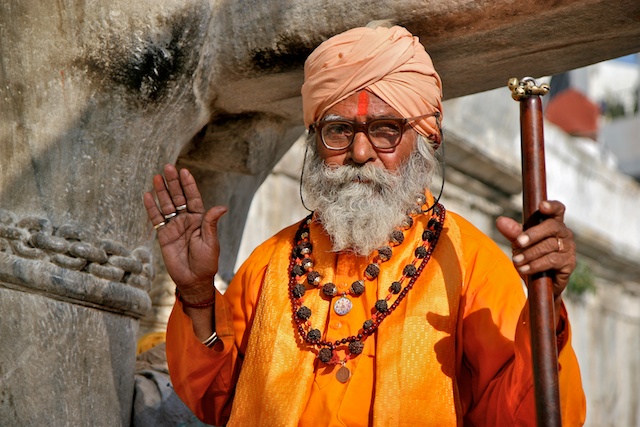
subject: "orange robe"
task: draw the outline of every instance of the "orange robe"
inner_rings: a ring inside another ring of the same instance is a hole
[[[448,212],[440,239],[427,267],[400,305],[365,342],[364,352],[346,363],[353,375],[345,385],[336,380],[334,367],[323,365],[299,338],[291,320],[287,269],[296,225],[282,231],[258,247],[240,269],[224,295],[218,295],[216,307],[216,329],[224,344],[223,350],[205,348],[194,335],[190,320],[176,303],[167,328],[167,358],[174,389],[201,420],[215,425],[322,426],[429,426],[487,426],[536,425],[526,301],[519,276],[508,259],[496,244],[460,216]],[[355,306],[346,316],[338,316],[318,290],[307,291],[304,303],[312,309],[311,323],[329,341],[357,334],[365,320],[370,318],[375,301],[387,295],[389,283],[400,278],[403,267],[414,259],[413,252],[429,218],[422,216],[406,234],[403,244],[393,248],[393,259],[382,264],[379,278],[367,282],[364,295],[350,298]],[[329,252],[330,240],[315,222],[310,227],[315,267],[325,282],[332,281],[344,292],[353,281],[360,279],[372,258]],[[586,410],[578,363],[571,346],[570,327],[563,307],[564,330],[559,355],[559,375],[563,426],[583,425]]]

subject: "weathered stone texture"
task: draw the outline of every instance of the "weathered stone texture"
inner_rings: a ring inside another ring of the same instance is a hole
[[[181,146],[206,123],[209,114],[193,90],[205,31],[209,18],[209,5],[199,2],[176,2],[151,9],[144,3],[128,2],[78,5],[59,1],[54,6],[32,1],[11,1],[0,5],[1,44],[0,135],[4,159],[0,176],[0,199],[16,213],[46,216],[55,226],[71,221],[82,225],[87,232],[120,241],[127,246],[137,246],[146,239],[148,228],[144,211],[139,207],[141,194],[148,186],[150,171],[156,171],[163,162],[174,161]]]
[[[137,321],[130,317],[106,312],[52,299],[46,296],[7,289],[10,284],[0,282],[0,336],[3,344],[0,353],[0,426],[111,426],[128,425],[131,412],[133,395],[133,370],[135,366],[135,339],[137,332]]]

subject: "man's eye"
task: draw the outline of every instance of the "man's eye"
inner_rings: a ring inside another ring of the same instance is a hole
[[[351,134],[352,130],[350,124],[340,123],[329,124],[329,125],[325,126],[325,133],[329,135],[339,136]]]
[[[370,133],[377,135],[395,135],[399,134],[400,130],[398,124],[394,122],[382,122],[380,123],[375,123],[371,125],[370,129]]]

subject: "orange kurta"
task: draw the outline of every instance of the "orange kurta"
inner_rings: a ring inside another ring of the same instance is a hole
[[[429,264],[403,302],[382,324],[376,334],[365,341],[364,352],[346,363],[353,375],[345,385],[335,379],[335,369],[314,360],[314,354],[299,344],[291,319],[286,268],[296,226],[289,227],[260,246],[241,267],[225,294],[216,300],[216,328],[225,345],[221,351],[204,347],[193,334],[191,322],[177,302],[167,328],[167,356],[174,389],[201,420],[216,425],[225,424],[234,410],[230,425],[358,426],[363,425],[535,425],[535,410],[525,298],[519,278],[510,261],[491,240],[459,216],[448,212],[444,228]],[[329,342],[358,333],[377,299],[386,296],[389,284],[400,277],[402,268],[413,259],[413,251],[419,240],[427,218],[421,218],[405,235],[405,242],[394,249],[393,259],[382,265],[379,278],[367,283],[364,295],[351,299],[355,307],[345,316],[338,316],[323,297],[311,297],[304,302],[312,308],[311,322]],[[360,279],[370,258],[329,252],[330,241],[315,222],[311,227],[315,268],[323,277],[323,283],[331,281],[344,291],[353,281]],[[569,324],[563,309],[566,330],[559,357],[562,413],[564,426],[582,425],[585,414],[585,402],[577,361],[571,347]]]

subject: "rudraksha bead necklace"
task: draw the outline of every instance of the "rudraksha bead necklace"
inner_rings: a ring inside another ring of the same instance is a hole
[[[389,286],[389,294],[375,303],[375,311],[371,318],[365,321],[357,334],[331,342],[322,339],[322,333],[319,329],[313,328],[309,320],[312,314],[311,310],[303,304],[303,297],[308,290],[304,283],[306,278],[306,284],[320,288],[324,295],[331,297],[338,295],[337,287],[331,282],[321,285],[322,278],[318,272],[313,269],[312,250],[309,227],[312,221],[313,213],[302,221],[296,234],[289,266],[289,296],[291,303],[293,321],[301,338],[308,344],[317,349],[317,358],[323,363],[330,365],[343,365],[337,373],[338,381],[345,382],[349,379],[350,372],[345,366],[346,362],[362,353],[367,337],[374,334],[384,319],[393,312],[411,289],[430,259],[438,241],[446,213],[445,208],[439,203],[433,206],[431,217],[422,235],[422,243],[415,249],[413,261],[404,267],[402,276]],[[366,280],[373,280],[379,275],[380,263],[390,260],[393,251],[388,245],[379,249],[372,263],[367,266],[364,273]],[[351,302],[346,298],[346,291],[334,305],[334,309],[338,315],[344,315],[349,311]],[[350,285],[349,294],[356,297],[364,293],[365,280],[359,280]],[[394,246],[402,243],[404,236],[403,231],[395,230],[390,239],[390,244]],[[422,212],[421,207],[425,202],[423,198],[418,198],[419,207],[411,212],[412,216]],[[413,218],[409,215],[402,228],[409,229],[413,224]],[[345,357],[340,359],[337,350],[345,350]],[[390,304],[393,295],[397,298]]]

